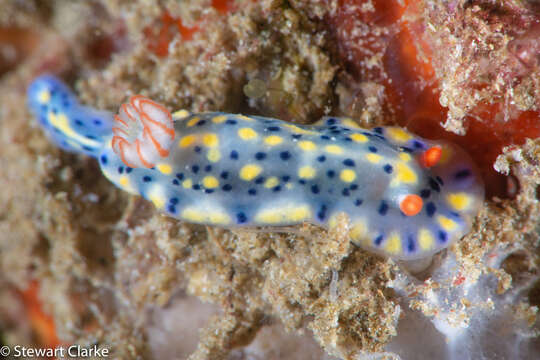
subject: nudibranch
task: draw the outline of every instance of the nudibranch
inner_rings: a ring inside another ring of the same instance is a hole
[[[170,216],[190,222],[231,227],[262,226],[280,226],[308,222],[329,228],[336,225],[337,214],[346,213],[350,223],[349,233],[352,241],[366,249],[401,260],[411,260],[427,257],[444,248],[468,232],[484,198],[483,184],[475,165],[463,151],[451,143],[422,139],[399,127],[377,127],[371,130],[362,129],[353,120],[346,118],[326,117],[311,126],[301,126],[270,118],[229,114],[221,112],[191,113],[183,109],[170,114],[166,108],[142,96],[134,96],[122,106],[117,116],[80,105],[74,95],[56,78],[47,75],[37,78],[28,89],[29,105],[50,138],[64,149],[89,155],[97,158],[103,174],[117,186],[133,194],[141,195]]]

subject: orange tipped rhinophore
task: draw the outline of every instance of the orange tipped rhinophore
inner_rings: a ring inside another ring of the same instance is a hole
[[[441,147],[437,146],[429,147],[426,151],[421,154],[420,158],[420,162],[424,167],[428,168],[436,165],[440,160],[442,155],[442,151]]]
[[[123,104],[120,108],[119,114],[115,116],[114,126],[112,129],[114,135],[112,139],[112,147],[115,153],[121,157],[123,163],[127,166],[134,168],[143,167],[152,168],[160,158],[167,157],[175,135],[172,117],[169,111],[161,105],[147,98],[140,95],[131,96],[129,103]]]
[[[414,216],[418,214],[421,210],[423,206],[423,201],[420,196],[413,194],[407,194],[400,202],[400,209],[405,215],[410,216]]]

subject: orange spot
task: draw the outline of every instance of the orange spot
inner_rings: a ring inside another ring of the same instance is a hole
[[[440,161],[442,153],[442,149],[438,146],[433,146],[435,147],[431,147],[424,152],[420,155],[420,162],[424,167],[428,168],[434,166]]]
[[[400,209],[405,215],[410,216],[414,216],[418,214],[421,210],[423,205],[423,202],[420,196],[413,194],[408,194],[410,195],[406,195],[400,203]]]

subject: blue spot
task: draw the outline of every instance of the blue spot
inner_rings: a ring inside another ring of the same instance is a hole
[[[353,167],[355,166],[355,162],[351,159],[345,159],[343,162],[344,165],[346,166]]]
[[[414,140],[413,142],[413,146],[418,149],[424,148],[424,144],[417,140]]]
[[[192,186],[192,189],[196,190],[200,190],[201,188],[202,187],[198,184],[196,184]]]
[[[205,193],[209,194],[214,192],[214,189],[205,189]]]
[[[434,203],[433,202],[429,202],[426,206],[426,212],[428,217],[432,217],[436,211],[436,207]]]
[[[75,119],[74,122],[77,126],[83,126],[83,122],[81,120],[77,119]]]
[[[336,119],[332,118],[331,118],[327,120],[327,124],[330,125],[334,125],[336,123]]]
[[[237,124],[237,121],[232,119],[228,119],[226,122],[226,124],[230,125],[234,125]]]
[[[407,153],[412,153],[413,151],[413,150],[407,147],[402,147],[398,149],[400,150]]]
[[[317,194],[321,191],[320,190],[318,186],[316,185],[312,185],[311,188],[312,193]]]
[[[430,178],[429,181],[429,185],[433,191],[440,192],[440,187],[438,183],[432,178]]]
[[[108,160],[106,155],[102,155],[100,158],[101,163],[103,164],[107,164]]]
[[[194,150],[196,153],[200,153],[202,149],[200,146],[196,146],[195,145]]]
[[[455,173],[455,175],[454,175],[457,180],[461,180],[470,176],[471,175],[471,171],[468,169],[464,169]]]
[[[322,155],[318,157],[317,156],[317,160],[320,162],[324,162],[326,159],[327,158],[323,155]]]
[[[262,184],[264,182],[265,178],[263,177],[258,177],[255,181],[256,184]]]
[[[346,188],[342,190],[342,195],[345,196],[349,196],[350,194],[350,190]]]
[[[206,165],[204,169],[206,172],[210,172],[212,170],[212,166],[210,165]]]
[[[222,188],[222,190],[227,192],[232,190],[232,186],[229,184],[225,184]]]
[[[347,137],[346,136],[345,141],[350,142],[353,140],[349,137]]]
[[[382,134],[383,133],[383,129],[380,127],[377,127],[373,128],[373,131],[378,134]]]
[[[276,126],[272,126],[267,128],[266,129],[266,130],[274,132],[280,131],[280,127]]]
[[[379,247],[382,242],[384,237],[382,236],[384,235],[381,235],[377,236],[374,240],[374,244]]]
[[[254,188],[248,190],[248,194],[252,196],[255,196],[257,193],[256,189],[252,189]]]
[[[58,112],[56,108],[52,108],[52,112],[55,114],[57,114],[57,112]]]
[[[177,213],[176,212],[176,207],[173,205],[169,205],[168,207],[168,211],[173,214]]]
[[[422,191],[421,189],[420,196],[425,199],[428,198],[429,198],[429,197],[431,193],[432,192],[428,189],[423,189]]]
[[[178,179],[179,180],[183,180],[184,178],[184,174],[182,173],[177,173],[176,176]]]
[[[387,173],[389,174],[393,172],[393,167],[389,164],[387,164],[383,166],[383,170]]]
[[[175,205],[177,205],[179,201],[179,199],[177,198],[172,198],[169,200],[170,204]]]
[[[446,232],[441,230],[441,231],[438,232],[438,237],[441,243],[443,243],[447,241],[447,234]]]
[[[266,153],[261,152],[257,152],[255,155],[255,159],[261,161],[265,159],[267,155],[266,154]]]
[[[192,169],[192,172],[196,174],[196,172],[197,174],[199,170],[199,166],[197,165],[193,165],[191,169]]]
[[[301,138],[302,136],[302,134],[294,134],[293,133],[292,138],[297,140]]]
[[[317,218],[321,221],[325,221],[324,220],[326,217],[327,206],[323,204],[320,208],[317,214]]]
[[[357,184],[353,184],[349,187],[351,191],[354,191],[358,189],[358,185]]]
[[[275,192],[279,192],[281,190],[281,186],[277,186],[272,189],[274,193]]]
[[[230,174],[226,171],[223,171],[220,175],[221,178],[223,179],[227,179],[229,175]]]
[[[122,174],[124,171],[124,167],[123,166],[119,166],[118,169],[118,173]]]
[[[329,170],[327,171],[327,175],[329,178],[333,178],[335,175],[335,171],[333,170]]]
[[[363,201],[362,199],[356,199],[354,203],[356,207],[357,206],[358,207],[362,205]]]
[[[201,120],[197,122],[196,126],[203,126],[206,122],[206,120]]]
[[[230,157],[231,159],[236,160],[237,160],[239,156],[238,157],[238,152],[234,150],[232,152],[231,150]]]
[[[382,200],[378,209],[378,213],[382,216],[385,216],[387,213],[389,208],[387,203],[383,200],[383,202]]]
[[[144,176],[143,178],[143,182],[151,182],[152,180],[153,179],[149,176]]]
[[[247,222],[247,217],[244,212],[240,212],[236,214],[237,222],[238,224],[242,224]]]
[[[305,185],[306,184],[306,180],[301,179],[300,181],[299,179],[299,183],[302,185]]]
[[[126,167],[126,173],[128,173],[128,174],[132,172],[133,170],[134,169],[130,167]]]
[[[179,185],[179,181],[177,179],[173,179],[172,181],[173,185],[177,185],[178,186]]]
[[[286,175],[282,177],[282,179],[284,182],[288,182],[289,181],[291,177],[287,175]]]
[[[280,153],[280,158],[285,161],[291,158],[291,154],[287,151],[285,151]]]
[[[323,140],[330,140],[330,137],[326,135],[323,135],[319,137]]]
[[[99,126],[103,125],[102,124],[102,121],[99,119],[94,119],[93,121],[94,125]]]
[[[369,146],[368,149],[370,152],[376,153],[378,150],[377,148],[373,146]]]
[[[409,253],[411,253],[415,251],[416,245],[415,240],[413,236],[409,236],[407,240],[408,241],[407,246],[407,250],[408,248]]]

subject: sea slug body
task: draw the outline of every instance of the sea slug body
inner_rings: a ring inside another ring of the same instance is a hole
[[[250,226],[279,226],[308,222],[327,227],[335,226],[337,214],[344,213],[350,218],[350,240],[369,250],[398,259],[409,260],[426,257],[446,247],[469,231],[473,219],[483,202],[484,188],[476,167],[463,151],[450,143],[422,139],[399,127],[381,127],[370,130],[362,129],[351,119],[327,117],[310,126],[300,126],[269,118],[229,114],[220,112],[194,113],[182,110],[170,114],[164,107],[142,96],[132,97],[116,116],[79,105],[73,94],[56,78],[46,75],[36,79],[28,89],[29,105],[52,140],[66,150],[80,152],[97,158],[104,175],[117,186],[131,193],[141,195],[170,216],[190,222],[231,227]]]

